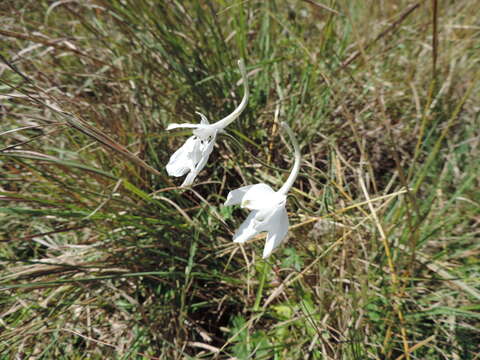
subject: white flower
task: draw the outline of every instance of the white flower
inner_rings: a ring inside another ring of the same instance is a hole
[[[301,156],[298,143],[292,131],[286,123],[282,123],[290,137],[294,146],[295,154],[295,162],[291,174],[281,189],[275,192],[271,187],[263,183],[245,186],[229,192],[225,205],[235,205],[240,204],[242,208],[246,208],[252,211],[236,232],[234,233],[233,241],[239,243],[243,243],[257,234],[261,232],[268,232],[266,242],[263,253],[263,258],[270,256],[274,249],[278,247],[287,235],[289,224],[287,212],[285,207],[287,194],[294,182],[299,172]]]
[[[238,63],[242,77],[244,88],[244,94],[241,102],[237,108],[230,114],[226,117],[213,124],[209,124],[206,116],[198,112],[201,117],[201,124],[171,124],[166,128],[169,130],[179,128],[194,128],[192,136],[188,138],[184,145],[177,150],[171,157],[166,167],[167,172],[171,176],[179,177],[184,175],[189,172],[181,186],[188,186],[192,184],[198,174],[206,164],[214,146],[217,134],[237,118],[245,108],[248,101],[249,92],[248,83],[245,66],[243,60],[239,60]]]

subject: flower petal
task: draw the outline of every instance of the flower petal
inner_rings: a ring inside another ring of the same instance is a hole
[[[196,169],[194,169],[189,172],[181,185],[181,187],[184,187],[192,185],[195,179],[198,174],[195,170]]]
[[[241,225],[238,230],[234,233],[233,241],[239,243],[244,243],[249,239],[254,236],[259,232],[256,228],[257,222],[255,218],[258,214],[258,211],[252,211],[247,218]]]
[[[284,206],[279,206],[274,212],[269,219],[264,222],[266,223],[256,229],[265,231],[268,226],[268,234],[265,245],[263,253],[263,257],[264,259],[270,256],[274,249],[278,247],[285,238],[288,232],[289,223],[288,216],[287,212]]]
[[[216,132],[211,140],[207,142],[203,140],[199,140],[199,148],[198,157],[194,159],[196,163],[187,176],[181,186],[183,187],[191,185],[200,171],[204,168],[207,162],[209,157],[213,150],[216,138]]]
[[[194,131],[193,129],[193,134],[205,140],[206,140],[217,135],[218,130],[213,127],[212,125],[208,125],[200,124]]]
[[[194,136],[190,136],[187,140],[184,145],[177,150],[170,158],[169,162],[166,167],[167,172],[171,176],[179,177],[184,175],[188,170],[193,170],[195,166],[196,160],[199,156],[200,146],[200,140]]]
[[[286,200],[286,198],[284,195],[276,193],[271,187],[263,183],[254,185],[246,191],[242,199],[241,203],[241,207],[246,208],[253,210],[258,210],[263,209],[272,208]]]
[[[201,124],[204,125],[208,125],[209,123],[209,122],[206,116],[203,114],[197,111],[195,113],[199,115],[200,115],[201,119]]]
[[[257,185],[249,185],[242,187],[229,192],[226,202],[225,201],[224,206],[237,205],[241,203],[244,196],[247,191],[251,188]]]

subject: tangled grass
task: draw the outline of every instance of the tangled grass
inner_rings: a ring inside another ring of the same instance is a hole
[[[479,310],[480,133],[479,6],[475,1],[436,2],[321,1],[161,1],[145,0],[25,1],[4,0],[0,4],[0,135],[0,265],[0,353],[4,358],[75,359],[477,359],[480,353]],[[264,181],[277,188],[285,179],[292,161],[291,149],[282,140],[279,121],[287,121],[297,134],[303,153],[302,171],[291,193],[288,208],[291,225],[288,241],[267,261],[261,261],[262,236],[241,247],[230,240],[246,213],[222,206],[229,189]],[[166,133],[166,124],[173,122],[195,122],[195,110],[215,120],[231,112],[241,99],[236,60],[245,57],[252,92],[247,109],[220,139],[208,165],[193,188],[181,190],[177,179],[167,178],[164,168],[170,155],[189,132]]]

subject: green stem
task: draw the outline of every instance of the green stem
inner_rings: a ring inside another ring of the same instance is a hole
[[[256,295],[256,299],[254,304],[253,309],[254,312],[259,311],[261,299],[262,299],[262,295],[267,273],[268,267],[268,263],[264,260],[263,265],[261,272],[262,272],[259,287]]]

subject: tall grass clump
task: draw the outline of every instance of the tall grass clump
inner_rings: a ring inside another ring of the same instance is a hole
[[[438,2],[316,1],[207,1],[99,0],[55,2],[1,1],[0,6],[0,243],[0,353],[3,358],[66,359],[477,359],[480,352],[479,274],[480,164],[479,6],[475,1]],[[278,190],[292,165],[292,151],[279,126],[283,120],[290,125],[299,141],[303,158],[300,174],[290,192],[287,208],[291,225],[287,241],[267,260],[261,260],[264,235],[240,246],[231,240],[244,215],[240,209],[222,206],[229,191],[248,184],[266,183]],[[179,189],[179,179],[168,177],[164,167],[189,131],[166,132],[168,123],[198,123],[196,111],[202,112],[213,122],[230,113],[241,101],[242,89],[236,61],[245,58],[251,93],[247,108],[217,141],[216,149],[192,188]]]

